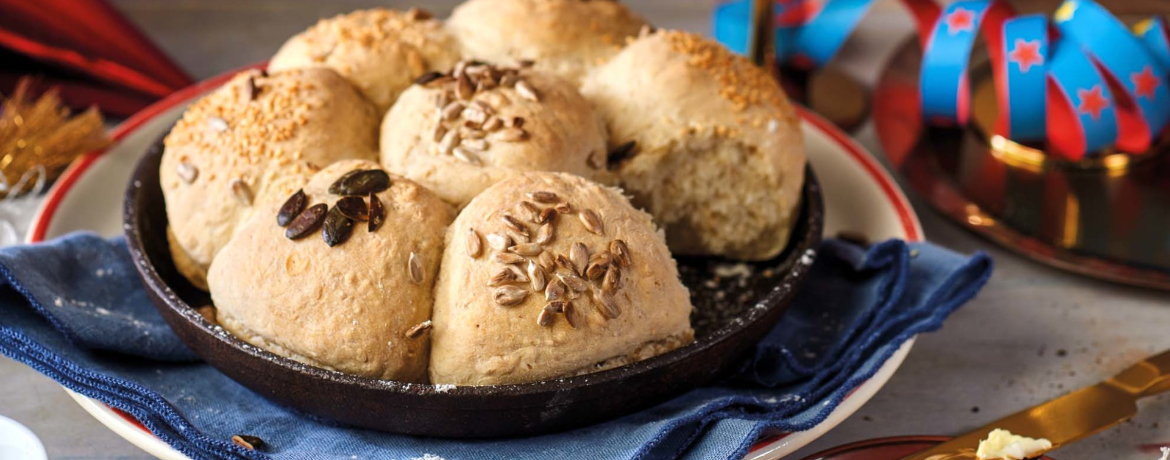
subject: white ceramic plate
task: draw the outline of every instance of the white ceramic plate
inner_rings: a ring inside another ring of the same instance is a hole
[[[139,156],[179,117],[186,106],[201,94],[222,84],[231,74],[225,74],[176,93],[149,107],[120,125],[112,133],[116,143],[107,150],[83,156],[65,172],[51,190],[34,220],[27,239],[31,242],[41,241],[79,230],[91,230],[108,237],[122,234],[121,209],[124,187]],[[809,159],[820,180],[825,199],[826,215],[825,235],[831,236],[845,230],[865,235],[873,242],[895,237],[911,241],[923,240],[923,233],[916,215],[897,185],[877,162],[857,144],[826,121],[801,109],[802,125]],[[748,460],[768,460],[782,458],[820,437],[856,411],[884,385],[901,364],[914,343],[912,339],[902,346],[873,377],[854,391],[822,423],[807,431],[774,435],[758,442],[747,456]],[[116,433],[147,452],[165,460],[181,460],[187,458],[156,438],[133,418],[92,399],[70,392],[71,396],[89,413]]]

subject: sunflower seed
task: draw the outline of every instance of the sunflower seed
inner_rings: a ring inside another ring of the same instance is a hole
[[[493,294],[493,299],[496,304],[503,306],[513,306],[523,302],[528,294],[527,290],[516,286],[509,285],[498,287]]]
[[[564,311],[564,307],[565,301],[555,301],[553,302],[547,302],[543,309],[550,311],[554,313],[561,313]]]
[[[439,142],[436,147],[440,153],[446,154],[447,153],[452,153],[453,149],[461,142],[459,131],[455,130],[449,130],[444,135]]]
[[[522,256],[530,257],[539,255],[543,250],[540,244],[532,243],[522,243],[510,247],[509,250]]]
[[[456,96],[460,99],[466,100],[471,98],[474,94],[475,90],[474,86],[471,82],[466,73],[462,73],[457,76],[457,81],[455,91]]]
[[[594,169],[605,169],[608,163],[606,154],[602,151],[596,151],[591,153],[588,159],[588,165]]]
[[[426,320],[412,327],[407,331],[406,330],[405,336],[410,339],[415,339],[421,336],[426,332],[430,331],[433,327],[433,324],[431,320]]]
[[[450,121],[458,118],[466,106],[462,101],[454,101],[447,104],[441,111],[442,116],[440,117],[445,121]]]
[[[233,435],[231,439],[233,443],[248,450],[263,449],[265,445],[264,441],[259,437],[248,435]]]
[[[519,215],[525,220],[531,221],[535,223],[540,223],[538,221],[541,210],[537,205],[529,201],[522,200],[516,204],[515,209],[518,215]]]
[[[286,229],[285,237],[295,240],[306,236],[317,229],[322,223],[328,208],[326,204],[317,204],[305,210],[295,217]]]
[[[538,255],[536,259],[541,268],[547,272],[555,271],[556,267],[556,263],[554,258],[551,252],[546,251]]]
[[[499,118],[495,116],[491,116],[483,123],[482,128],[485,131],[495,131],[503,126],[503,121]]]
[[[462,161],[477,166],[483,165],[478,155],[471,150],[460,146],[452,148],[451,152],[453,156]]]
[[[531,280],[531,287],[534,291],[539,292],[543,291],[546,285],[546,281],[547,281],[544,270],[534,261],[529,261],[527,269],[528,278]]]
[[[526,196],[536,202],[544,204],[554,204],[560,202],[558,195],[553,192],[540,190],[542,191],[535,191],[526,193]]]
[[[598,310],[605,319],[614,319],[620,316],[622,312],[620,307],[614,297],[608,294],[598,291],[594,291],[594,297],[598,305]]]
[[[307,203],[307,198],[302,189],[298,191],[288,198],[278,211],[277,218],[277,222],[280,227],[284,227],[290,224],[295,217],[301,213]]]
[[[525,124],[525,118],[516,116],[512,118],[509,125],[510,127],[519,128],[523,128]]]
[[[501,141],[510,142],[514,142],[522,140],[528,135],[523,129],[514,127],[508,127],[495,132],[495,138]]]
[[[451,73],[451,76],[456,77],[463,75],[467,66],[471,64],[465,60],[464,61],[460,61],[456,63]]]
[[[521,79],[515,83],[514,88],[520,96],[528,100],[536,102],[540,99],[536,90],[526,81]]]
[[[589,262],[590,254],[587,246],[580,242],[576,242],[571,247],[569,258],[577,274],[583,274]]]
[[[644,24],[640,29],[638,34],[638,38],[644,38],[655,32],[656,28],[648,24]]]
[[[435,108],[437,109],[438,119],[441,120],[443,119],[443,109],[446,107],[450,100],[450,96],[446,90],[441,90],[433,95],[433,99]]]
[[[600,263],[591,262],[588,266],[585,271],[585,275],[586,279],[591,280],[596,280],[602,277],[606,272],[608,268],[608,265],[604,265]]]
[[[567,287],[564,282],[558,278],[554,278],[549,280],[545,288],[544,292],[546,300],[550,302],[557,301],[563,299],[567,291]]]
[[[518,74],[513,70],[508,70],[502,75],[499,82],[499,86],[504,87],[513,87],[518,80]]]
[[[499,263],[506,264],[517,264],[525,262],[526,259],[522,256],[514,253],[502,252],[498,252],[493,255],[493,260]]]
[[[590,232],[599,235],[604,235],[604,228],[601,219],[597,213],[591,209],[582,210],[578,215],[578,216],[584,227]]]
[[[521,221],[506,213],[500,216],[503,221],[508,227],[526,238],[530,236],[528,228]]]
[[[236,199],[242,204],[246,206],[250,206],[254,199],[252,191],[249,185],[241,179],[234,179],[231,183],[231,189]]]
[[[503,251],[512,245],[512,238],[506,235],[499,233],[491,233],[486,236],[489,247],[498,251]]]
[[[478,151],[483,151],[488,149],[489,145],[487,141],[481,138],[479,139],[467,139],[463,140],[461,146],[466,148]]]
[[[382,225],[385,219],[385,211],[381,201],[374,192],[370,192],[369,197],[368,219],[367,232],[374,232]]]
[[[567,322],[572,328],[576,329],[580,325],[584,325],[583,320],[578,309],[574,305],[571,301],[561,302],[561,309]]]
[[[482,245],[482,241],[479,234],[473,228],[469,228],[466,240],[466,246],[467,254],[474,259],[479,257],[482,253],[483,248]]]
[[[212,116],[207,119],[207,124],[209,128],[218,133],[222,133],[228,131],[230,127],[225,119],[217,116]]]
[[[391,183],[390,177],[385,171],[378,169],[370,170],[358,170],[347,173],[332,184],[329,188],[329,193],[338,195],[351,196],[363,196],[373,192],[375,193],[384,191],[390,187]]]
[[[197,167],[190,163],[185,162],[180,162],[176,168],[176,172],[182,180],[183,180],[187,183],[192,183],[198,176],[199,171]]]
[[[543,328],[551,328],[553,323],[557,322],[557,315],[556,311],[550,311],[548,305],[545,305],[544,309],[542,309],[540,314],[536,316],[536,323],[540,325]]]
[[[367,221],[369,211],[365,202],[361,197],[353,196],[349,196],[339,199],[334,205],[341,213],[347,217],[356,221]]]
[[[462,131],[462,138],[465,140],[462,145],[467,145],[467,139],[483,139],[488,133],[478,129],[470,128]]]
[[[553,208],[560,214],[571,214],[573,211],[571,204],[567,202],[563,202],[561,203],[557,203]]]
[[[432,71],[423,74],[414,80],[413,84],[418,85],[425,85],[444,76],[445,75],[439,72]]]
[[[637,144],[636,141],[629,141],[618,146],[608,152],[608,163],[613,164],[617,164],[621,163],[632,156]]]
[[[483,111],[475,105],[469,105],[460,113],[463,119],[479,124],[481,124],[487,120],[488,114]]]
[[[437,143],[442,141],[443,137],[447,134],[447,128],[440,123],[436,123],[432,132],[432,141]]]
[[[489,279],[488,286],[495,287],[517,283],[527,283],[529,280],[518,267],[511,265],[506,265],[498,271]]]
[[[424,279],[424,273],[421,258],[416,253],[412,251],[409,256],[408,261],[408,270],[409,280],[414,284],[421,284]]]
[[[325,218],[323,226],[322,237],[328,246],[333,247],[343,243],[348,240],[352,233],[354,221],[345,216],[337,207],[333,207],[329,211]]]
[[[556,317],[556,312],[550,310],[548,306],[544,307],[538,316],[537,321],[538,325],[545,327],[550,327],[554,324]]]
[[[617,265],[624,268],[628,267],[632,264],[632,260],[628,246],[622,239],[616,239],[610,242],[609,248]]]
[[[601,285],[603,292],[612,293],[621,288],[621,273],[619,268],[615,265],[611,265],[606,271],[603,279]]]
[[[559,214],[555,208],[551,207],[550,208],[546,208],[541,211],[537,219],[537,223],[548,224],[553,224],[556,218]]]
[[[588,283],[582,278],[575,273],[567,272],[559,272],[557,275],[560,280],[573,291],[578,292],[583,292],[588,290]]]
[[[521,68],[525,68],[532,67],[535,63],[535,61],[531,59],[523,59],[516,62]]]
[[[570,259],[562,254],[557,254],[554,259],[557,266],[563,269],[571,272],[576,271]]]
[[[543,245],[552,241],[554,237],[554,226],[550,223],[544,223],[538,228],[534,242],[539,245]]]

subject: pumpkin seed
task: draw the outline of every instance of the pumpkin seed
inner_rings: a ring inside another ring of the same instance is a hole
[[[329,211],[324,220],[322,235],[324,240],[328,246],[333,247],[345,242],[352,234],[354,221],[345,216],[337,207],[333,207]]]
[[[355,196],[349,196],[339,199],[334,205],[341,213],[347,217],[356,221],[367,221],[369,218],[369,210],[363,198]]]
[[[302,190],[298,191],[288,198],[285,203],[281,206],[277,216],[277,222],[280,227],[286,227],[301,213],[307,204],[307,197]]]
[[[370,192],[369,196],[368,217],[368,223],[367,228],[369,232],[374,232],[382,225],[385,219],[385,210],[380,199],[378,197],[374,192]]]
[[[328,207],[324,204],[317,204],[305,210],[295,217],[286,229],[285,236],[290,239],[296,240],[306,236],[320,227],[326,214]]]
[[[351,171],[345,174],[331,185],[328,190],[331,194],[350,196],[363,196],[373,192],[375,193],[384,191],[390,187],[391,183],[390,177],[385,171],[375,169],[371,170],[361,170]]]

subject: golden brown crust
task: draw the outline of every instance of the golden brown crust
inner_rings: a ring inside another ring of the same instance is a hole
[[[612,182],[605,168],[606,145],[603,122],[587,101],[567,82],[551,74],[525,69],[509,69],[520,83],[476,91],[469,99],[462,99],[456,94],[457,81],[438,81],[408,88],[383,120],[381,135],[381,160],[386,168],[429,187],[451,204],[462,206],[487,187],[518,171],[559,171],[572,173],[604,182]],[[483,113],[486,109],[496,121],[479,119],[469,128],[470,114],[460,107],[471,107],[471,111]],[[527,97],[517,89],[528,84],[536,93],[535,99]],[[455,147],[444,146],[444,136],[459,140]],[[442,119],[445,107],[453,107],[454,118]],[[509,138],[508,133],[516,133],[515,138]]]
[[[358,222],[348,240],[330,248],[317,230],[302,239],[290,240],[275,219],[282,200],[274,201],[255,213],[244,224],[212,264],[208,279],[220,323],[229,331],[258,347],[311,364],[365,377],[415,382],[425,381],[428,352],[428,335],[407,338],[407,331],[430,318],[433,287],[443,249],[443,235],[454,216],[454,210],[424,188],[404,178],[392,175],[392,187],[377,194],[387,213],[383,225],[371,233],[364,222]],[[379,168],[369,161],[348,160],[333,164],[314,176],[303,188],[310,205],[322,203],[332,206],[340,197],[326,192],[330,184],[350,170]],[[409,266],[412,252],[419,263],[420,283],[411,278]]]
[[[677,254],[718,255],[751,260],[769,259],[784,249],[800,204],[800,193],[804,178],[805,157],[800,126],[795,111],[775,81],[762,70],[710,40],[687,32],[659,31],[635,41],[584,81],[582,91],[605,117],[612,147],[635,141],[634,153],[615,166],[622,186],[632,194],[635,205],[648,210],[665,229],[669,246]]]
[[[288,182],[301,183],[320,167],[345,158],[374,158],[377,120],[370,105],[344,80],[328,69],[310,69],[265,75],[258,71],[243,72],[189,107],[164,141],[165,149],[160,168],[160,179],[172,235],[175,259],[183,265],[185,274],[198,286],[215,255],[231,236],[237,224],[248,215],[255,204],[268,199],[271,194],[283,195]]]
[[[516,175],[485,190],[462,211],[447,233],[447,246],[435,295],[430,376],[436,384],[485,385],[528,382],[603,369],[656,355],[690,342],[694,336],[688,320],[692,308],[686,288],[679,282],[676,264],[647,214],[634,209],[619,191],[564,173],[532,172]],[[607,286],[604,274],[592,279],[587,268],[581,285],[577,285],[570,269],[544,259],[524,246],[502,251],[495,248],[498,235],[508,235],[518,245],[525,230],[532,242],[541,241],[541,231],[528,208],[547,209],[557,207],[527,194],[535,192],[553,192],[558,203],[567,203],[572,212],[555,216],[550,239],[538,247],[548,257],[563,256],[568,263],[585,267],[606,258],[600,254],[609,253],[616,283]],[[576,328],[570,322],[568,310],[550,315],[546,326],[538,323],[551,298],[571,301]],[[517,264],[525,278],[519,282],[492,282],[501,273],[516,256],[525,260]],[[548,294],[552,283],[568,283],[562,295]],[[505,214],[518,220],[524,231],[507,222]],[[619,239],[627,250],[611,250]],[[575,255],[577,244],[588,254]],[[543,289],[532,280],[544,277]],[[617,253],[629,254],[628,259],[617,260]],[[479,252],[470,241],[480,240]],[[615,303],[606,305],[603,295]]]
[[[458,45],[443,27],[441,23],[424,10],[414,9],[399,11],[382,8],[373,8],[322,19],[315,25],[289,39],[270,61],[269,69],[275,71],[299,68],[322,67],[330,68],[351,81],[369,99],[377,106],[379,115],[383,113],[393,104],[400,92],[419,76],[428,71],[447,69],[459,59]]]
[[[550,0],[468,0],[455,9],[448,21],[448,27],[459,40],[467,57],[503,63],[512,63],[522,60],[533,60],[538,70],[551,72],[577,84],[590,69],[605,62],[620,50],[628,38],[636,35],[648,23],[621,3],[611,1]]]

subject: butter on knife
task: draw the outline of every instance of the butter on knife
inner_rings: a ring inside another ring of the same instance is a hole
[[[1038,439],[1016,435],[1007,430],[1001,429],[995,429],[989,433],[987,439],[981,440],[976,451],[976,457],[980,460],[1022,460],[1039,456],[1053,447],[1052,443],[1047,439],[1042,438]]]

